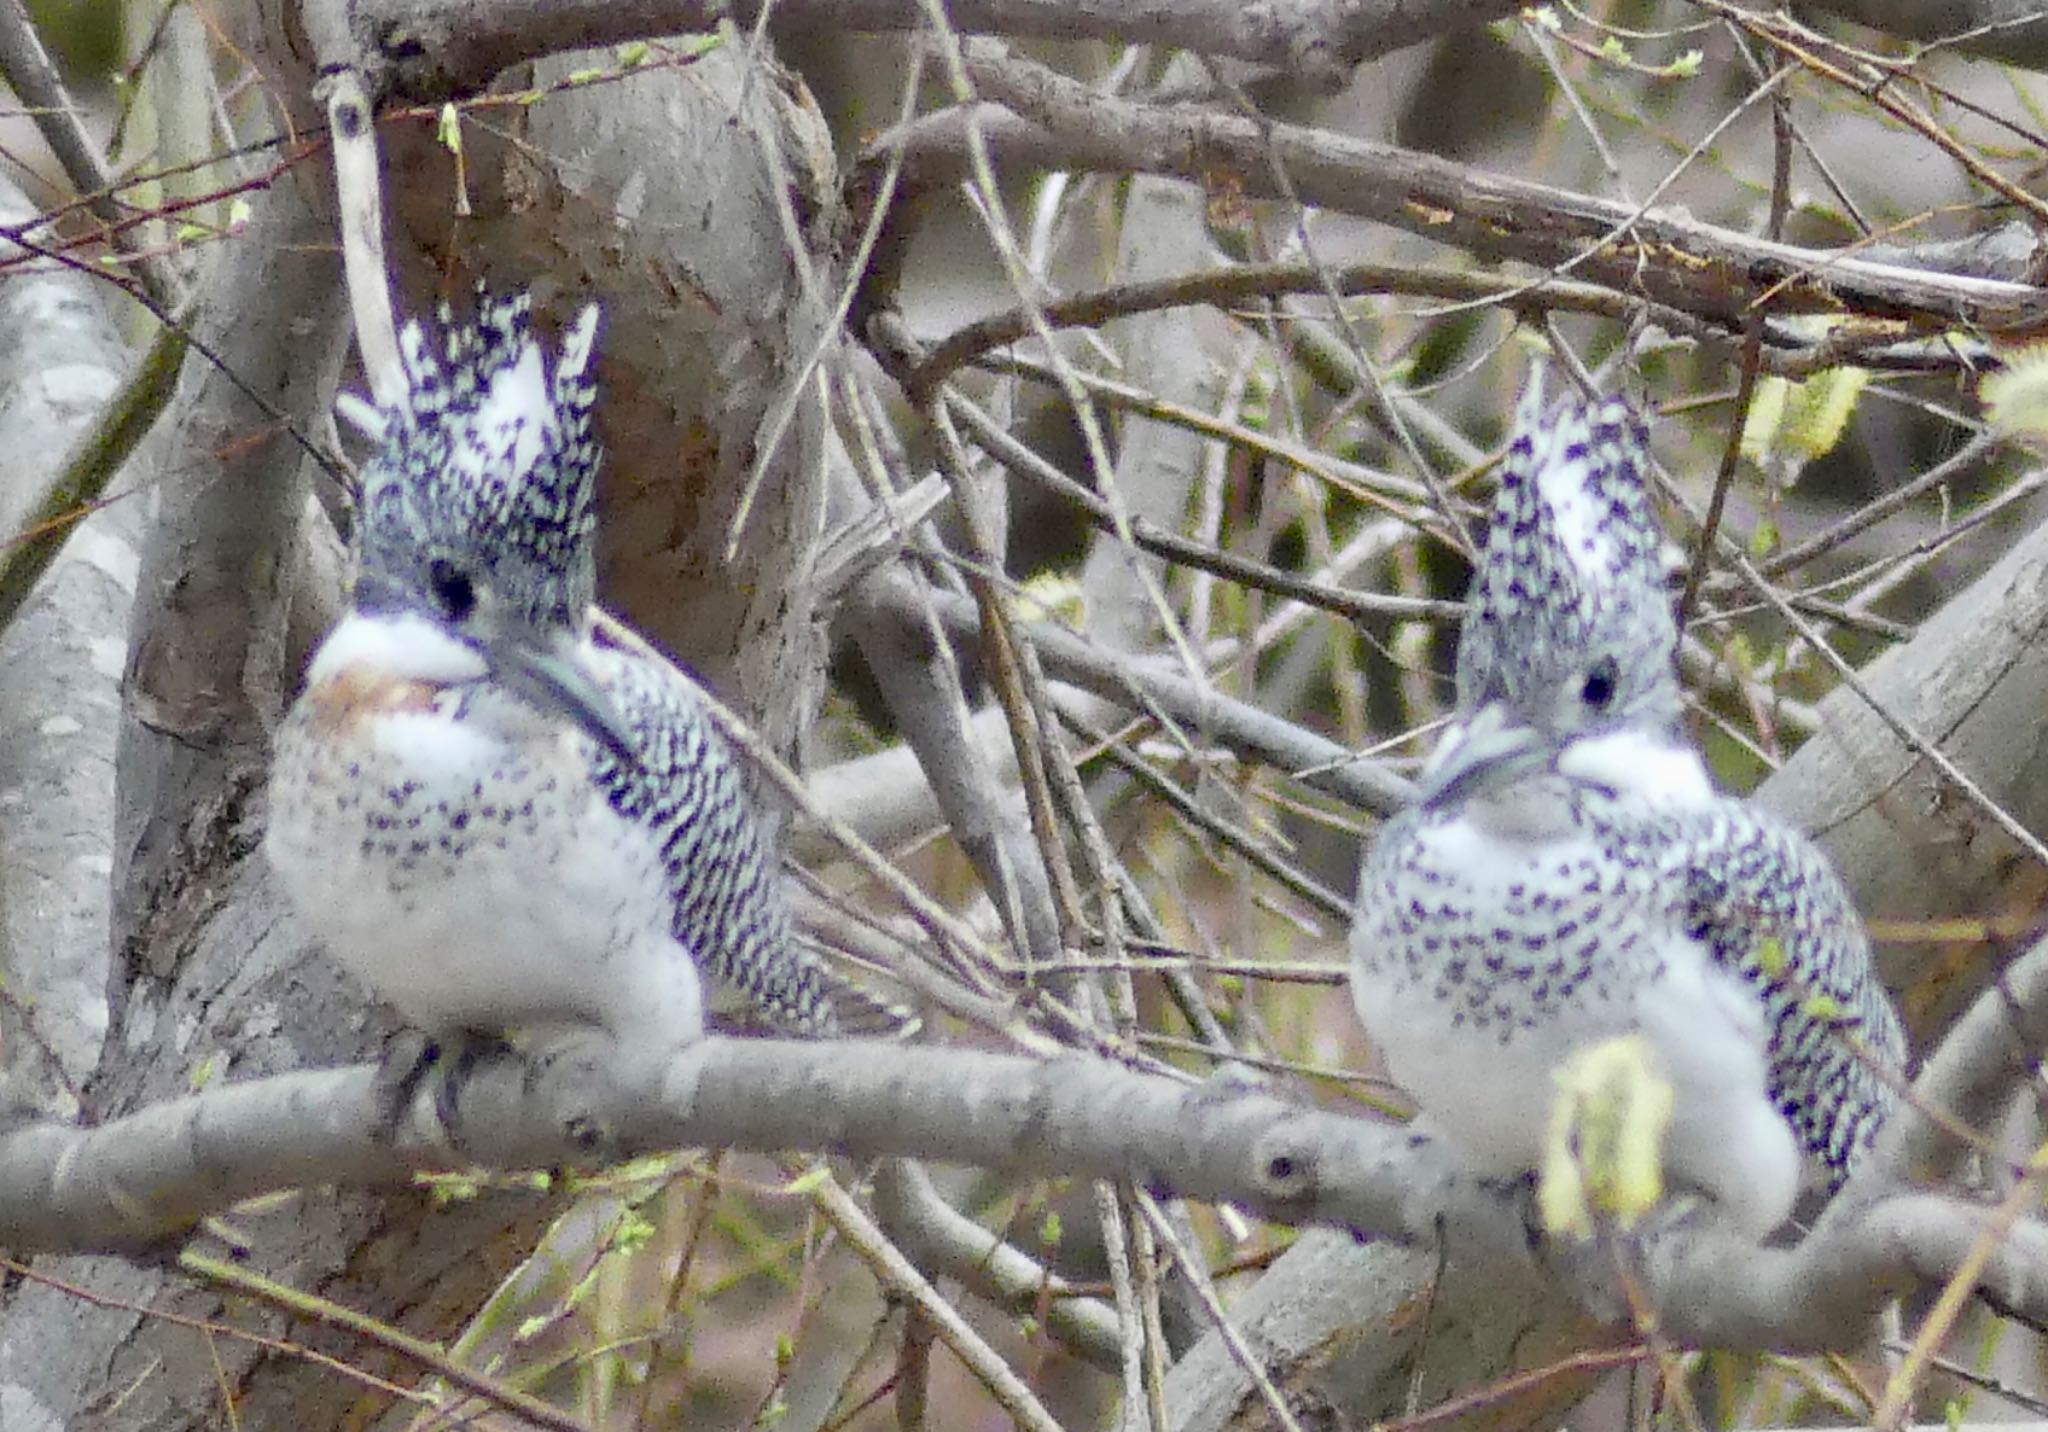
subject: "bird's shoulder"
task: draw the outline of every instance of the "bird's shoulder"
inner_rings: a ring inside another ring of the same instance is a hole
[[[728,807],[744,804],[743,787],[731,748],[712,722],[693,683],[675,667],[650,653],[612,641],[601,630],[586,641],[583,658],[598,686],[613,705],[630,738],[633,762],[620,762],[591,742],[588,755],[592,778],[622,815],[660,820],[711,806]]]
[[[1797,826],[1752,801],[1721,794],[1701,805],[1646,817],[1643,837],[1656,844],[1659,863],[1690,931],[1721,964],[1739,969],[1808,1021],[1858,1027],[1874,1053],[1893,1063],[1904,1057],[1904,1035],[1877,975],[1863,923],[1851,894],[1829,857]]]
[[[1829,858],[1801,829],[1751,800],[1717,793],[1705,800],[1626,813],[1615,821],[1617,831],[1627,843],[1654,849],[1658,865],[1676,881],[1689,900],[1710,912],[1782,933],[1782,927],[1811,925],[1861,935],[1852,899]]]

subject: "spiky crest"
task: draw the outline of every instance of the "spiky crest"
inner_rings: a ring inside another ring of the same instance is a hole
[[[1559,685],[1582,673],[1590,659],[1611,654],[1627,688],[1617,706],[1664,722],[1677,719],[1679,694],[1675,673],[1677,631],[1666,580],[1662,538],[1652,513],[1645,479],[1649,460],[1646,427],[1631,403],[1620,395],[1594,401],[1572,394],[1546,405],[1539,378],[1532,379],[1519,405],[1480,564],[1469,594],[1456,667],[1459,709],[1468,712],[1492,700],[1505,700],[1539,724]]]
[[[505,608],[535,625],[577,624],[594,596],[594,483],[601,456],[590,419],[596,392],[592,361],[598,312],[587,306],[565,334],[551,373],[532,327],[530,296],[523,291],[493,296],[480,288],[473,314],[461,320],[443,303],[435,336],[414,320],[399,336],[406,383],[402,398],[384,412],[383,446],[364,472],[357,604],[372,609],[420,604],[429,563],[451,558],[488,579]]]

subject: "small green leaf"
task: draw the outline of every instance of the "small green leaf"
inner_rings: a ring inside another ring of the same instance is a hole
[[[1048,1211],[1041,1224],[1040,1235],[1041,1244],[1048,1247],[1056,1247],[1062,1242],[1063,1228],[1059,1213]]]
[[[830,1177],[830,1168],[822,1163],[814,1166],[792,1180],[788,1186],[789,1193],[797,1195],[805,1195],[822,1186]]]
[[[1764,374],[1757,380],[1745,419],[1739,446],[1740,455],[1759,466],[1763,465],[1775,445],[1790,385],[1787,380]]]
[[[1727,658],[1741,672],[1746,675],[1754,671],[1758,663],[1755,650],[1747,634],[1736,630],[1730,633],[1724,645]]]
[[[1624,1231],[1639,1222],[1663,1197],[1662,1151],[1676,1101],[1672,1087],[1660,1072],[1654,1051],[1641,1034],[1607,1039],[1576,1051],[1555,1074],[1557,1084],[1538,1187],[1539,1214],[1552,1234],[1591,1238],[1598,1219],[1610,1219]]]
[[[1827,369],[1798,383],[1768,375],[1758,380],[1741,438],[1741,455],[1761,468],[1775,486],[1790,487],[1808,464],[1832,451],[1840,442],[1871,375],[1868,369],[1843,367]],[[1822,337],[1826,328],[1803,327]]]
[[[421,1173],[414,1176],[414,1184],[427,1188],[435,1202],[441,1205],[472,1200],[479,1195],[481,1186],[476,1176],[468,1173]]]
[[[630,1256],[651,1242],[656,1232],[654,1225],[636,1212],[629,1212],[621,1215],[611,1234],[612,1252],[622,1256]]]
[[[1986,376],[1979,384],[1979,399],[1990,422],[2005,433],[2037,439],[2048,433],[2048,344],[2037,344],[2005,352],[2003,370]]]
[[[1826,455],[1838,445],[1871,374],[1867,369],[1848,367],[1829,368],[1798,385],[1797,402],[1791,414],[1797,444],[1809,459]]]
[[[1080,624],[1083,614],[1082,603],[1083,589],[1077,574],[1062,570],[1045,570],[1030,577],[1024,582],[1021,597],[1032,604],[1042,616]]]
[[[631,41],[618,46],[616,52],[617,59],[621,68],[633,68],[646,63],[651,53],[651,47],[646,41]]]
[[[454,102],[445,102],[440,109],[436,130],[436,140],[453,154],[460,155],[463,151],[460,113]]]

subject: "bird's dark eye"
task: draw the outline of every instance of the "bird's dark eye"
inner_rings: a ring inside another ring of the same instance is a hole
[[[473,612],[476,604],[476,593],[470,576],[454,563],[444,559],[436,559],[430,563],[427,574],[429,591],[443,615],[455,622],[465,621]]]
[[[1585,705],[1595,711],[1605,711],[1612,702],[1618,689],[1619,672],[1616,660],[1611,656],[1604,656],[1596,662],[1586,676],[1581,695]]]

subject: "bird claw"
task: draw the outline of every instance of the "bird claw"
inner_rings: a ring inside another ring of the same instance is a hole
[[[387,1045],[372,1087],[377,1116],[376,1134],[381,1142],[394,1143],[422,1088],[431,1086],[435,1117],[448,1143],[461,1144],[459,1103],[462,1085],[479,1064],[510,1048],[501,1037],[464,1031],[438,1036],[407,1028],[395,1035]]]
[[[408,1028],[399,1030],[387,1043],[373,1080],[372,1095],[375,1112],[374,1136],[379,1143],[393,1144],[409,1113],[417,1091],[440,1057],[438,1044],[424,1032]]]

